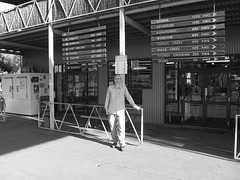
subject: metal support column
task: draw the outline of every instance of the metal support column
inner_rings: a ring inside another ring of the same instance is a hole
[[[119,11],[119,55],[121,56],[126,55],[125,38],[125,19],[124,6],[123,8],[124,4],[124,0],[120,0],[119,3],[120,8]],[[122,76],[122,80],[125,84],[125,75],[120,75]]]
[[[119,34],[120,32],[119,37],[120,37],[119,42],[120,43],[119,46],[120,47],[119,51],[120,55],[125,55],[125,21],[124,10],[123,5],[124,7],[124,1],[122,0],[119,1],[120,4],[119,4],[121,8],[120,7],[119,14]]]
[[[53,72],[54,64],[54,36],[52,22],[52,13],[51,1],[53,0],[48,0],[49,16],[48,34],[48,42],[49,66],[49,99],[50,103],[54,103],[54,70]],[[50,106],[50,129],[54,129],[54,106]]]

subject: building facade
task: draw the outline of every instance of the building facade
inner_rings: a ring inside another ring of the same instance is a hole
[[[121,1],[95,0],[53,0],[36,0],[19,4],[13,9],[1,13],[0,45],[2,53],[13,53],[23,55],[23,67],[34,67],[35,71],[49,72],[52,76],[54,87],[52,87],[52,99],[57,102],[63,102],[87,104],[103,104],[108,85],[112,82],[116,64],[116,56],[127,55],[128,66],[125,81],[136,103],[144,108],[144,120],[145,124],[159,125],[168,124],[228,129],[233,127],[235,116],[239,112],[240,64],[240,3],[236,0],[161,0],[125,0]],[[61,111],[63,107],[56,107],[55,111]],[[99,43],[88,41],[93,39]]]

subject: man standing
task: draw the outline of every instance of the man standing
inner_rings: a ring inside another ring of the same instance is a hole
[[[141,107],[137,106],[128,91],[127,87],[122,83],[121,76],[119,75],[115,75],[114,80],[115,84],[111,86],[108,87],[105,102],[105,107],[106,113],[108,116],[111,133],[111,134],[113,141],[112,147],[115,148],[118,142],[119,142],[120,146],[120,150],[123,151],[125,150],[125,97],[133,107],[138,110],[141,110]]]

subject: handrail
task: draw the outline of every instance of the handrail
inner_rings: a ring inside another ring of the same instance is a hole
[[[77,134],[81,134],[84,133],[84,132],[88,126],[85,125],[85,127],[79,125],[78,120],[75,113],[73,109],[73,106],[79,106],[92,108],[90,115],[89,114],[87,123],[90,122],[90,119],[94,119],[93,116],[93,112],[96,111],[96,113],[99,118],[98,118],[101,122],[108,138],[110,139],[108,133],[104,124],[102,120],[103,120],[100,113],[99,114],[98,108],[105,108],[103,107],[105,106],[101,105],[83,104],[69,103],[52,102],[44,101],[40,101],[40,103],[42,103],[46,104],[41,118],[40,107],[39,105],[38,116],[38,127],[41,128],[45,128],[47,127],[42,127],[42,123],[44,123],[44,119],[46,116],[46,112],[48,108],[51,109],[51,106],[54,105],[65,105],[67,106],[64,115],[61,120],[59,120],[55,119],[55,118],[51,112],[50,111],[50,116],[51,116],[54,122],[56,129],[52,129],[55,130],[63,132],[72,133],[76,134],[74,132],[62,130],[62,126],[65,122],[66,124],[66,115],[70,110],[73,116],[77,127],[79,131]],[[135,108],[130,107],[126,107],[126,113],[129,120],[136,136],[141,145],[142,143],[143,145],[143,108],[141,108],[141,132],[140,138],[133,123],[130,115],[129,114],[128,110],[133,109]],[[49,129],[51,128],[46,128]]]
[[[238,119],[240,116],[240,115],[237,114],[235,117],[235,135],[234,150],[234,159],[240,160],[240,152],[236,152],[239,150],[237,149],[238,143]]]

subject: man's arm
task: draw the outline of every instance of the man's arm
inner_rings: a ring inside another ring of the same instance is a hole
[[[126,98],[128,101],[135,109],[140,110],[141,110],[141,107],[137,106],[134,101],[127,88],[126,86],[125,90],[125,94]]]

